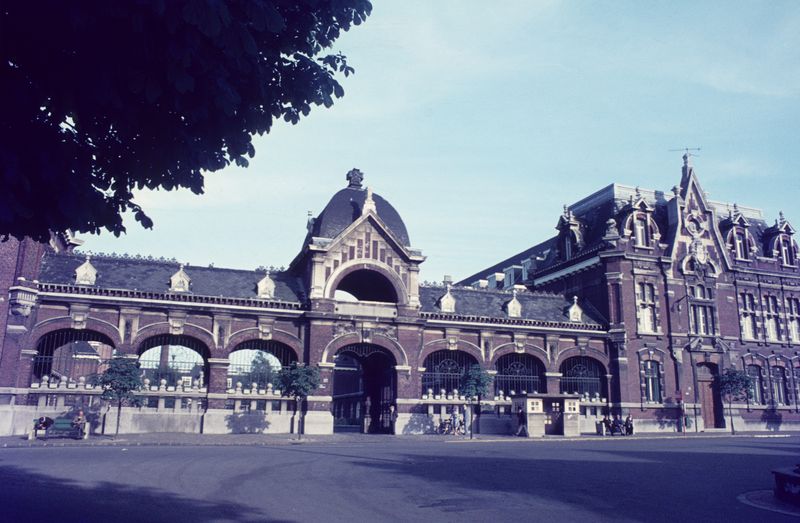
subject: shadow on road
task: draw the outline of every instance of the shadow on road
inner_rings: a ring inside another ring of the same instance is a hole
[[[227,521],[248,522],[275,521],[259,510],[235,504],[185,498],[162,490],[122,485],[106,482],[88,485],[31,472],[15,466],[1,465],[0,470],[3,485],[0,501],[2,508],[0,520],[37,523],[58,521],[81,522],[126,522],[130,521],[167,522],[191,521],[197,523]],[[76,477],[80,477],[80,471],[76,471]]]

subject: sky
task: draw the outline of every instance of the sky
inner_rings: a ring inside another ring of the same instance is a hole
[[[207,175],[205,195],[196,196],[187,191],[138,193],[136,198],[156,223],[150,231],[127,218],[128,233],[122,237],[82,235],[84,251],[162,256],[193,265],[254,269],[260,266],[287,266],[299,251],[306,232],[307,212],[319,213],[334,193],[346,185],[345,174],[356,166],[366,175],[363,182],[394,205],[406,223],[412,245],[428,257],[421,267],[421,280],[441,281],[445,274],[459,280],[552,236],[562,208],[613,182],[667,191],[680,181],[681,153],[670,149],[702,147],[692,163],[710,199],[761,208],[769,222],[783,209],[788,220],[800,228],[798,206],[800,162],[800,2],[701,2],[483,1],[373,0],[373,12],[366,23],[344,34],[331,50],[344,52],[357,74],[340,80],[347,94],[328,109],[319,107],[297,125],[278,124],[269,135],[255,138],[256,156],[247,169],[232,167]]]

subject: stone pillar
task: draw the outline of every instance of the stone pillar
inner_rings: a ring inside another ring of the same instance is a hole
[[[226,394],[227,388],[228,362],[228,358],[210,358],[207,360],[209,367],[208,392],[209,392],[208,409],[223,409],[225,405],[225,400],[222,396]]]
[[[551,394],[560,394],[562,372],[545,372],[546,381],[544,393]]]

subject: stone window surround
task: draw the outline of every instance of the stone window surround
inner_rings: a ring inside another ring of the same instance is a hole
[[[660,314],[660,307],[659,290],[657,278],[638,276],[634,278],[634,293],[636,300],[636,318],[637,334],[642,335],[652,335],[656,336],[663,335]],[[642,322],[640,317],[642,313],[643,305],[649,307],[653,307],[654,323],[654,330],[650,331],[641,329]],[[640,287],[641,284],[650,285],[652,289],[653,299],[652,303],[648,302],[641,296]]]

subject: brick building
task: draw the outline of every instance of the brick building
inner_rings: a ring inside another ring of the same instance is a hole
[[[712,378],[726,367],[744,368],[758,379],[753,400],[733,407],[740,427],[789,427],[797,417],[796,346],[800,341],[800,283],[791,226],[782,218],[768,227],[758,210],[707,201],[686,158],[681,184],[670,194],[612,185],[564,209],[554,237],[456,284],[420,285],[418,274],[425,257],[413,245],[399,213],[383,198],[363,186],[360,171],[348,172],[348,183],[309,224],[302,249],[286,270],[239,270],[193,266],[136,256],[88,256],[74,252],[81,242],[67,235],[55,235],[50,245],[10,240],[0,245],[0,291],[5,296],[0,345],[0,434],[25,433],[33,416],[58,414],[79,406],[94,412],[93,431],[109,422],[88,379],[110,353],[140,360],[145,382],[143,407],[123,409],[122,431],[289,432],[296,430],[294,402],[280,395],[272,379],[280,367],[298,361],[321,367],[321,388],[308,400],[305,430],[310,433],[356,430],[391,431],[390,406],[397,406],[397,434],[431,432],[448,413],[468,401],[458,393],[466,370],[477,364],[494,376],[494,392],[481,406],[475,428],[485,433],[511,430],[510,396],[525,393],[545,398],[546,432],[558,434],[564,417],[576,418],[581,432],[594,432],[597,420],[607,413],[631,414],[642,430],[677,430],[684,411],[697,429],[724,426],[723,409]],[[563,413],[563,397],[579,402],[578,412]]]

